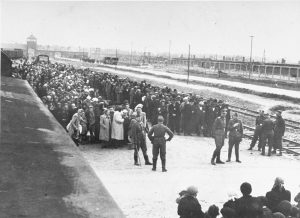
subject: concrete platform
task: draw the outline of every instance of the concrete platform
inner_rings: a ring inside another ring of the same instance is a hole
[[[0,218],[6,218],[19,217],[54,218],[58,217],[67,218],[95,217],[102,218],[120,218],[124,217],[123,212],[119,208],[97,176],[83,157],[78,149],[63,129],[58,123],[36,95],[26,81],[5,77],[1,77],[1,110],[0,165]]]

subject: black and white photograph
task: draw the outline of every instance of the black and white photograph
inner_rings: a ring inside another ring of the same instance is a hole
[[[50,0],[46,1],[12,0],[2,0],[0,4],[1,12],[1,38],[0,171],[0,218],[300,218],[300,1],[222,1],[104,1]]]

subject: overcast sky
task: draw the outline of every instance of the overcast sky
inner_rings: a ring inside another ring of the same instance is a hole
[[[38,44],[51,45],[111,48],[130,50],[132,44],[133,50],[156,52],[168,52],[171,39],[171,52],[178,53],[187,53],[189,43],[191,46],[191,52],[199,54],[221,54],[250,56],[250,35],[254,35],[253,42],[253,56],[262,57],[265,48],[267,60],[285,58],[290,62],[296,62],[300,60],[300,1],[288,2],[222,2],[208,2],[121,2],[33,2],[2,2],[1,12],[1,42],[20,42],[24,43],[30,34],[34,34],[38,40]]]

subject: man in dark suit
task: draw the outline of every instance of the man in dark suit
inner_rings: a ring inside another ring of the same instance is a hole
[[[176,104],[175,99],[172,99],[171,103],[168,108],[169,121],[168,126],[173,133],[174,133],[175,129],[176,129],[176,132],[179,133],[179,128],[176,128],[176,123],[178,118],[179,118],[180,112],[180,108],[178,104]]]

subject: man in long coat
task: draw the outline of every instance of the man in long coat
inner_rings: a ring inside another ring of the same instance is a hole
[[[270,115],[268,114],[266,114],[266,118],[263,122],[262,127],[262,155],[265,155],[265,147],[268,142],[268,148],[269,146],[268,152],[268,156],[271,156],[271,153],[273,145],[274,129],[274,124],[272,120],[270,119]]]
[[[111,138],[114,139],[116,144],[114,144],[118,146],[120,145],[122,140],[124,140],[124,131],[123,124],[124,120],[121,113],[121,107],[117,107],[114,113],[112,124],[112,127]]]
[[[282,138],[285,132],[285,122],[281,115],[281,111],[277,111],[276,114],[276,118],[274,130],[274,153],[276,153],[276,149],[280,150],[278,155],[281,156],[282,154]]]

